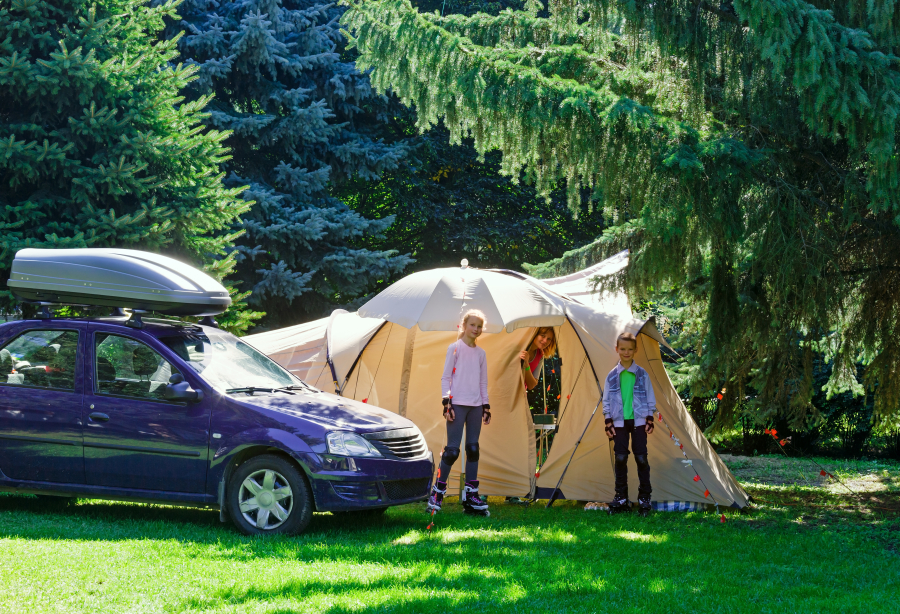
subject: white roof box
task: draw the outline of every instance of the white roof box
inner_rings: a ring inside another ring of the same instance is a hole
[[[232,302],[226,288],[205,273],[171,258],[148,252],[124,249],[83,248],[79,249],[23,249],[18,251],[13,261],[8,287],[18,298],[28,301],[128,308],[179,316],[200,316],[221,314]]]

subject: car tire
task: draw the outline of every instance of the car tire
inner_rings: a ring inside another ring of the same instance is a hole
[[[300,469],[293,463],[278,455],[266,454],[252,458],[236,468],[229,481],[225,496],[227,511],[237,529],[246,535],[292,535],[306,530],[312,517],[313,505],[310,489]]]

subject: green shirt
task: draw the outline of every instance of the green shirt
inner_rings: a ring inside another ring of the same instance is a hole
[[[636,378],[635,374],[626,370],[620,372],[621,395],[622,395],[624,419],[634,419],[633,400],[633,394]]]

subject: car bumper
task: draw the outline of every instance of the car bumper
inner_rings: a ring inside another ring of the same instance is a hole
[[[434,471],[433,455],[429,452],[428,456],[414,460],[396,460],[359,458],[349,459],[324,455],[306,454],[298,458],[307,470],[307,475],[310,479],[317,511],[345,511],[382,508],[425,500],[428,496]]]

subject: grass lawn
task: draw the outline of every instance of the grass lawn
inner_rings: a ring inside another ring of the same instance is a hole
[[[727,512],[727,523],[708,513],[655,513],[649,518],[584,510],[573,502],[558,502],[553,508],[513,506],[492,498],[491,518],[466,517],[453,498],[438,517],[436,530],[427,531],[424,504],[391,509],[382,519],[349,524],[341,517],[317,513],[307,533],[297,538],[246,538],[218,522],[218,512],[84,500],[57,511],[43,509],[36,498],[0,495],[0,612],[436,612],[451,611],[494,612],[896,612],[900,585],[900,465],[882,462],[824,461],[828,469],[860,495],[841,494],[843,487],[822,481],[818,468],[808,461],[725,456],[725,460],[754,497],[768,501],[742,513]]]

